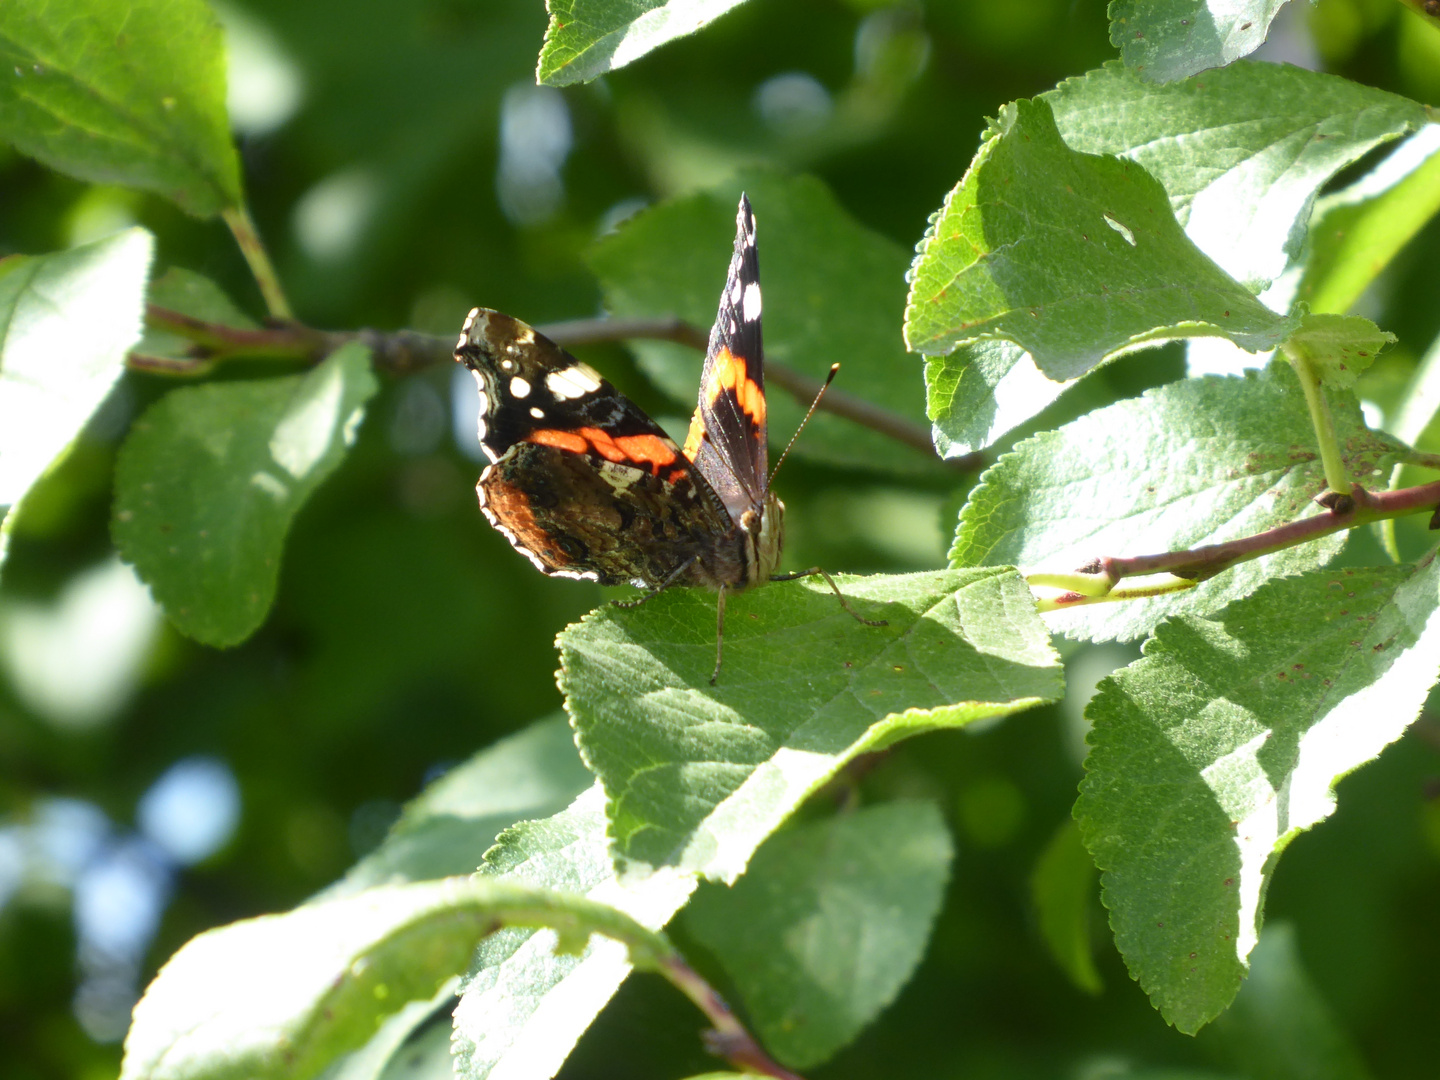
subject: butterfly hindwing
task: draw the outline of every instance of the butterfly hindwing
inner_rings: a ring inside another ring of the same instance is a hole
[[[600,375],[523,322],[497,311],[475,309],[465,323],[455,356],[475,374],[482,398],[479,428],[482,447],[491,461],[476,487],[483,511],[514,547],[546,573],[618,584],[629,582],[654,589],[731,527],[725,510],[698,470],[655,422]]]

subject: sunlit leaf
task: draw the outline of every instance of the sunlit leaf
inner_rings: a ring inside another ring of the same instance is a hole
[[[4,537],[11,525],[11,511],[36,481],[63,456],[124,371],[126,353],[140,337],[146,277],[152,253],[153,238],[143,229],[132,229],[85,246],[47,256],[15,257],[0,263],[0,517],[0,559],[4,552]]]
[[[219,382],[173,390],[137,420],[118,458],[112,534],[124,558],[133,563],[178,629],[204,643],[221,646],[237,644],[261,625],[273,600],[285,536],[295,514],[324,479],[337,467],[352,444],[367,402],[377,389],[367,349],[351,343],[306,374],[250,381]]]
[[[1064,82],[1041,98],[1051,104],[1060,133],[1070,149],[1091,154],[1113,154],[1142,165],[1165,189],[1175,215],[1198,248],[1249,289],[1259,292],[1299,256],[1315,195],[1334,174],[1380,145],[1428,125],[1427,110],[1418,102],[1332,75],[1281,64],[1246,61],[1181,82],[1156,85],[1116,62]],[[1418,190],[1410,198],[1423,202],[1426,194]]]
[[[888,619],[887,627],[864,626],[844,612],[824,584],[778,583],[727,600],[724,666],[716,686],[709,685],[715,646],[714,595],[698,590],[671,590],[630,611],[604,607],[561,634],[561,682],[583,757],[605,786],[611,843],[627,863],[676,866],[728,881],[741,874],[755,848],[811,794],[852,758],[916,734],[1017,712],[1060,696],[1061,671],[1028,589],[1014,571],[985,569],[836,581],[860,614]]]
[[[1102,871],[1103,894],[1117,942],[1131,972],[1169,1023],[1191,1034],[1227,1008],[1240,986],[1262,922],[1264,896],[1279,853],[1297,835],[1333,813],[1337,780],[1374,757],[1413,721],[1440,669],[1440,569],[1431,558],[1419,566],[1320,571],[1274,581],[1209,618],[1177,617],[1159,627],[1140,660],[1103,682],[1086,712],[1094,726],[1076,813],[1087,846]]]
[[[1253,352],[1275,347],[1293,328],[1293,321],[1272,312],[1201,253],[1177,224],[1164,188],[1138,165],[1112,157],[1076,153],[1064,144],[1045,102],[1019,101],[1002,109],[999,125],[932,222],[911,269],[911,290],[904,318],[908,347],[928,355],[945,354],[964,344],[995,338],[1008,339],[1030,353],[1041,371],[1056,381],[1080,376],[1105,359],[1142,343],[1172,338],[1221,336]]]
[[[1098,410],[1059,429],[1024,440],[985,473],[963,511],[951,555],[952,565],[1017,565],[1025,572],[1073,572],[1101,557],[1152,554],[1238,539],[1320,511],[1311,500],[1327,487],[1309,414],[1293,370],[1283,361],[1242,377],[1189,379]],[[1241,563],[1188,591],[1129,602],[1081,606],[1047,615],[1046,623],[1068,635],[1093,640],[1129,640],[1145,635],[1170,613],[1211,613],[1277,575],[1298,573],[1329,562],[1345,544],[1343,533]],[[1400,447],[1385,437],[1367,430],[1353,394],[1332,392],[1331,406],[1349,476],[1373,486],[1381,485]]]
[[[1347,389],[1353,387],[1357,379],[1373,362],[1382,349],[1396,342],[1395,334],[1380,330],[1372,321],[1361,317],[1321,313],[1306,313],[1300,327],[1287,343],[1286,351],[1307,358],[1327,385]]]
[[[558,86],[587,81],[628,64],[672,40],[697,31],[744,0],[546,0],[550,19],[537,69],[537,82]]]
[[[412,1001],[429,999],[464,967],[477,942],[505,923],[561,926],[570,938],[582,941],[592,932],[609,933],[663,952],[665,944],[616,910],[572,896],[483,879],[450,878],[441,881],[377,888],[348,897],[311,903],[291,912],[242,921],[200,934],[169,959],[136,1007],[121,1073],[122,1080],[271,1080],[310,1080],[336,1057],[364,1046],[382,1022]]]
[[[1110,42],[1120,49],[1124,63],[1151,81],[1167,82],[1231,63],[1257,49],[1265,40],[1272,20],[1287,0],[1112,0],[1108,12],[1111,22]]]
[[[596,937],[580,955],[557,955],[554,931],[511,928],[496,933],[482,944],[464,981],[454,1016],[455,1074],[463,1080],[502,1076],[510,1080],[549,1080],[632,969],[624,947],[615,941]],[[491,879],[559,890],[609,903],[650,929],[659,930],[688,898],[696,883],[692,875],[669,870],[618,879],[606,844],[603,794],[597,784],[567,809],[547,819],[522,823],[506,831],[486,858],[480,874]]]

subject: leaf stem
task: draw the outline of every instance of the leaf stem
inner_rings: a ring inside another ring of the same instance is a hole
[[[222,211],[222,216],[233,235],[258,285],[270,316],[277,320],[288,321],[293,319],[293,313],[285,296],[277,274],[246,206],[242,203]]]
[[[1400,460],[1402,464],[1435,470],[1440,470],[1440,454],[1434,454],[1412,449],[1401,455]]]
[[[1052,610],[1108,600],[1132,599],[1187,589],[1239,563],[1357,526],[1436,509],[1440,504],[1440,480],[1425,485],[1374,494],[1354,484],[1347,498],[1321,513],[1234,541],[1185,550],[1133,557],[1102,557],[1072,573],[1038,573],[1027,576],[1029,585],[1066,590],[1060,596],[1038,599],[1042,610]],[[1114,588],[1122,579],[1167,573],[1178,580],[1124,590]]]
[[[1331,411],[1319,378],[1309,358],[1298,348],[1287,345],[1282,348],[1297,374],[1303,390],[1314,427],[1329,490],[1339,495],[1349,495],[1353,487],[1345,468]]]
[[[677,954],[673,953],[659,962],[656,968],[703,1012],[713,1027],[705,1036],[706,1048],[712,1053],[725,1059],[739,1069],[780,1080],[804,1080],[800,1076],[775,1063],[738,1020],[723,999]]]

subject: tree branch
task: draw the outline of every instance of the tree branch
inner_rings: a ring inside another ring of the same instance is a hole
[[[1062,595],[1041,600],[1043,610],[1125,599],[1189,588],[1237,564],[1357,526],[1440,508],[1440,481],[1424,485],[1374,494],[1355,484],[1348,496],[1337,500],[1324,512],[1237,540],[1180,551],[1132,557],[1104,556],[1070,574],[1034,574],[1027,577],[1028,584],[1066,590]],[[1114,587],[1125,579],[1167,572],[1181,581],[1138,589],[1118,590]]]
[[[387,332],[370,329],[328,332],[287,320],[261,329],[239,328],[205,321],[149,303],[146,316],[148,325],[176,334],[194,343],[189,359],[174,359],[132,354],[128,365],[136,370],[169,375],[193,375],[206,373],[215,362],[234,356],[263,357],[312,364],[350,341],[360,341],[371,350],[376,370],[399,376],[453,360],[454,342],[451,338],[406,330]],[[562,347],[637,339],[667,340],[702,350],[707,346],[707,335],[690,323],[672,317],[574,320],[541,325],[535,329]],[[907,418],[844,391],[831,388],[820,400],[819,408],[864,426],[930,456],[934,451],[929,430]],[[824,381],[771,361],[765,368],[771,382],[807,406]],[[948,467],[970,472],[984,464],[982,454],[946,461]]]

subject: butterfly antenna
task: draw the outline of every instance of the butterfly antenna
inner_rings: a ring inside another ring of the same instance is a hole
[[[768,490],[780,468],[801,433],[811,418],[824,394],[836,376],[841,365],[837,362],[832,365],[824,383],[817,392],[813,401],[789,442],[772,469],[767,479],[766,488]]]

